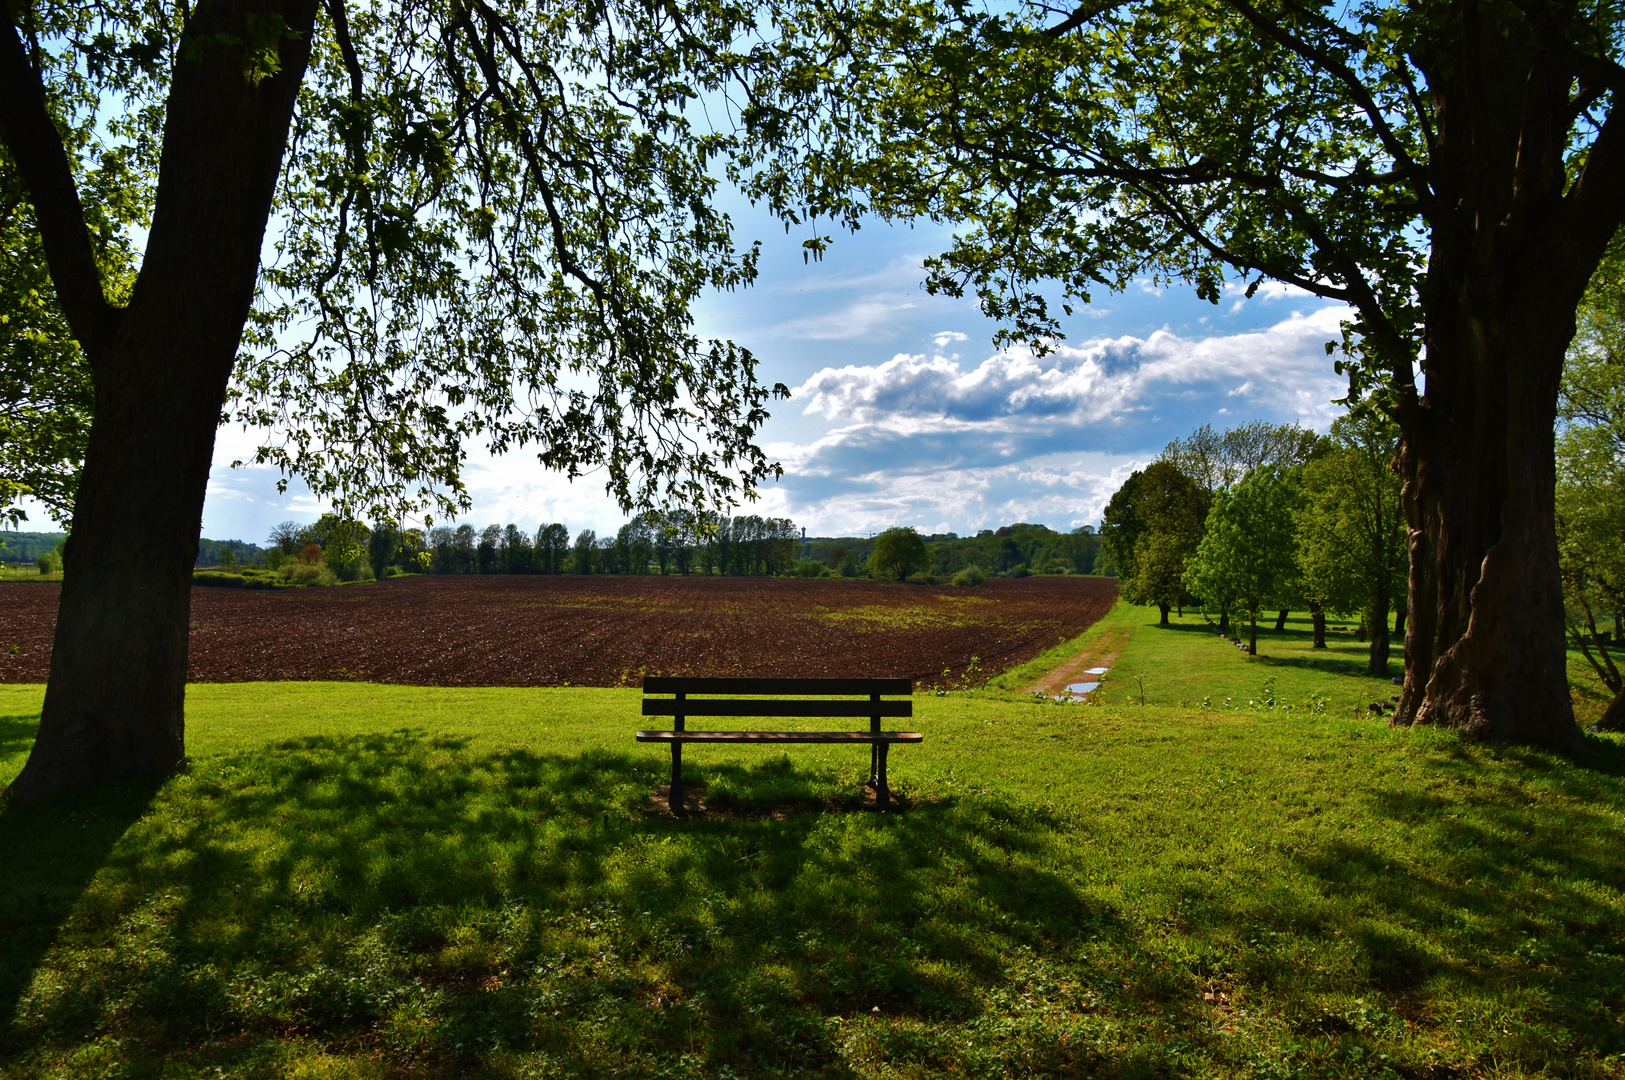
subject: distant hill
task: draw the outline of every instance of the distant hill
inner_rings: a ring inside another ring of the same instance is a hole
[[[51,551],[66,538],[66,533],[0,531],[0,562],[15,563],[34,563],[39,555]],[[238,564],[252,563],[262,560],[264,552],[258,545],[238,540],[215,540],[201,538],[196,565],[209,566],[219,565],[222,550],[229,548],[236,554]]]
[[[65,539],[66,534],[61,532],[21,532],[0,530],[0,561],[11,563],[33,563],[39,555],[50,551]]]

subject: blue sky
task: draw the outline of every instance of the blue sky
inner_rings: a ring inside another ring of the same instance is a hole
[[[1345,392],[1323,345],[1336,337],[1341,307],[1279,287],[1264,287],[1249,301],[1236,288],[1215,307],[1186,290],[1137,286],[1126,294],[1098,296],[1069,321],[1065,345],[1043,357],[991,347],[992,326],[970,301],[928,296],[921,287],[923,258],[947,247],[947,229],[873,224],[854,235],[839,235],[823,262],[804,265],[797,234],[747,208],[734,214],[741,240],[763,240],[761,278],[749,291],[707,297],[696,312],[699,333],[740,341],[759,357],[761,378],[791,386],[793,398],[776,404],[761,441],[786,472],[748,511],[790,517],[814,535],[863,535],[897,524],[962,533],[1023,520],[1066,529],[1098,521],[1102,507],[1129,472],[1153,458],[1167,442],[1206,422],[1222,427],[1254,419],[1297,421],[1323,432],[1337,411],[1330,401]],[[475,505],[463,521],[513,523],[529,531],[550,520],[601,531],[625,520],[595,476],[568,482],[521,454],[494,459],[472,448],[466,478]],[[312,521],[325,507],[296,484],[278,495],[272,470],[229,467],[254,449],[254,435],[228,425],[220,430],[203,523],[204,536],[262,542],[276,521]]]

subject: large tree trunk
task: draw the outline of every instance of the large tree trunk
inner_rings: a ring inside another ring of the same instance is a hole
[[[280,42],[281,74],[252,83],[246,78],[243,47],[207,43],[177,62],[167,109],[155,210],[141,270],[127,309],[110,310],[105,339],[76,330],[90,359],[96,382],[96,412],[76,504],[40,729],[26,766],[9,790],[16,799],[33,799],[117,777],[161,774],[182,765],[191,578],[216,428],[259,267],[261,246],[296,95],[308,58],[315,6],[297,2],[279,12],[298,37]],[[189,41],[241,40],[247,15],[267,8],[227,3],[201,4],[188,23]]]
[[[1311,611],[1313,622],[1313,649],[1323,649],[1327,648],[1325,639],[1326,623],[1324,608],[1319,604],[1311,604]]]
[[[1286,623],[1290,613],[1289,610],[1279,610],[1275,624],[1275,630],[1280,633],[1286,629]]]
[[[1432,246],[1422,298],[1426,328],[1425,393],[1418,399],[1402,392],[1397,412],[1405,438],[1400,461],[1411,560],[1406,646],[1406,684],[1394,722],[1430,723],[1460,729],[1479,737],[1577,748],[1583,744],[1569,699],[1554,516],[1554,425],[1559,382],[1577,303],[1625,208],[1619,177],[1625,150],[1617,124],[1599,136],[1573,179],[1565,166],[1574,75],[1547,55],[1530,27],[1497,9],[1469,5],[1457,36],[1423,58],[1438,127],[1428,173],[1436,204],[1427,212]]]
[[[1581,742],[1567,688],[1563,604],[1555,539],[1553,430],[1558,380],[1573,321],[1575,294],[1556,303],[1533,283],[1544,279],[1549,269],[1536,264],[1509,275],[1528,282],[1522,289],[1507,280],[1492,301],[1474,305],[1453,327],[1440,317],[1430,321],[1428,392],[1420,410],[1427,420],[1408,432],[1403,458],[1411,559],[1409,616],[1406,631],[1406,687],[1395,720],[1460,728],[1484,738],[1577,747]]]
[[[1159,626],[1170,626],[1169,616],[1171,605],[1164,603],[1159,603],[1158,606],[1160,614]]]

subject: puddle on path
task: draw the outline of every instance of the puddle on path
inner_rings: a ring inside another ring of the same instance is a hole
[[[1102,677],[1110,670],[1106,667],[1097,666],[1087,669],[1082,673],[1097,677],[1092,681],[1082,681],[1069,684],[1065,687],[1067,695],[1073,698],[1081,698],[1099,687]],[[1063,696],[1063,701],[1067,696]]]

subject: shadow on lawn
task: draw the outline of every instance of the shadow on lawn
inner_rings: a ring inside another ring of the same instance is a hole
[[[97,791],[22,805],[0,804],[0,911],[0,1029],[10,1023],[38,965],[75,908],[92,878],[106,863],[116,844],[150,807],[161,781],[153,780],[110,786]],[[8,748],[14,732],[25,730],[31,739],[39,717],[0,717],[0,745]]]
[[[247,1048],[293,1032],[342,1044],[361,1039],[396,1061],[466,1063],[514,1052],[555,1054],[591,1073],[686,1053],[737,1067],[840,1072],[838,1015],[965,1019],[979,1012],[977,989],[1006,976],[1011,951],[1040,956],[1060,943],[1121,928],[1113,911],[1085,900],[1064,876],[1045,868],[1061,830],[1045,811],[988,798],[917,801],[906,814],[819,811],[843,785],[834,771],[798,770],[783,754],[754,767],[687,765],[686,772],[729,817],[676,820],[647,806],[666,766],[644,757],[599,751],[568,757],[524,753],[468,754],[460,742],[404,732],[386,737],[300,740],[248,758],[207,763],[166,791],[160,810],[130,832],[63,935],[87,937],[118,927],[118,956],[81,952],[73,973],[22,1002],[7,1050],[72,1045],[113,1024],[154,1053],[229,1065]],[[1087,1065],[1087,1051],[1047,1042],[1039,1066],[1063,1071]]]

